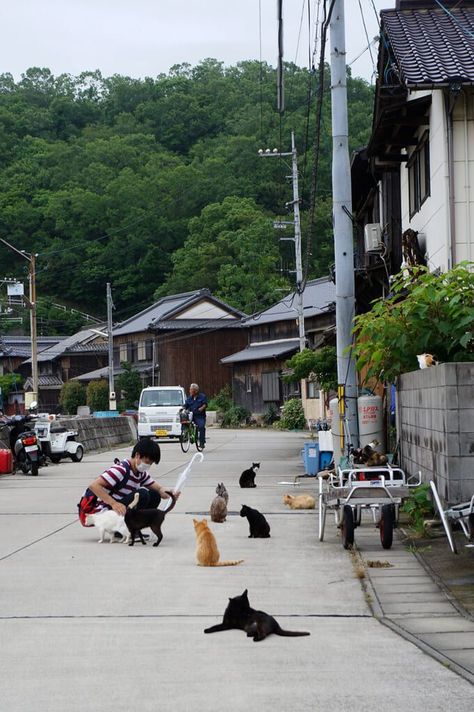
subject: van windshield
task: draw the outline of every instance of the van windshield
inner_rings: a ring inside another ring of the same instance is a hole
[[[182,392],[179,390],[157,390],[145,391],[142,395],[140,406],[145,407],[174,406],[179,406],[183,405],[183,401]]]

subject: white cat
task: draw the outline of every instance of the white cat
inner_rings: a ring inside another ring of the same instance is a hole
[[[100,543],[104,543],[106,533],[109,538],[109,542],[119,542],[126,541],[129,534],[128,529],[124,521],[124,517],[119,515],[114,510],[104,510],[100,512],[88,514],[86,516],[86,524],[96,526],[99,530],[100,537],[98,541]],[[115,532],[117,532],[123,537],[121,539],[115,536]]]

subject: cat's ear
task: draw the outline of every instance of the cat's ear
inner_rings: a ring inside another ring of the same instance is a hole
[[[244,597],[248,599],[248,589],[245,589],[242,595]]]

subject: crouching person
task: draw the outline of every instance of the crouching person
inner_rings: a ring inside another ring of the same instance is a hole
[[[115,464],[104,472],[91,483],[82,498],[82,503],[86,498],[90,498],[86,508],[96,513],[106,509],[112,509],[119,515],[124,516],[128,505],[132,502],[136,493],[139,492],[138,509],[157,508],[162,498],[167,500],[169,496],[163,487],[153,480],[148,471],[153,463],[158,464],[161,456],[159,445],[153,440],[142,437],[134,447],[130,458]],[[177,498],[180,493],[173,493]],[[81,507],[79,504],[81,522]]]

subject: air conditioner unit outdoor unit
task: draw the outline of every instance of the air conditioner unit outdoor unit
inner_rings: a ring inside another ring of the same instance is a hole
[[[382,237],[382,228],[380,223],[373,223],[369,224],[366,224],[364,228],[364,239],[365,251],[368,253],[378,253],[382,252],[383,248]]]

